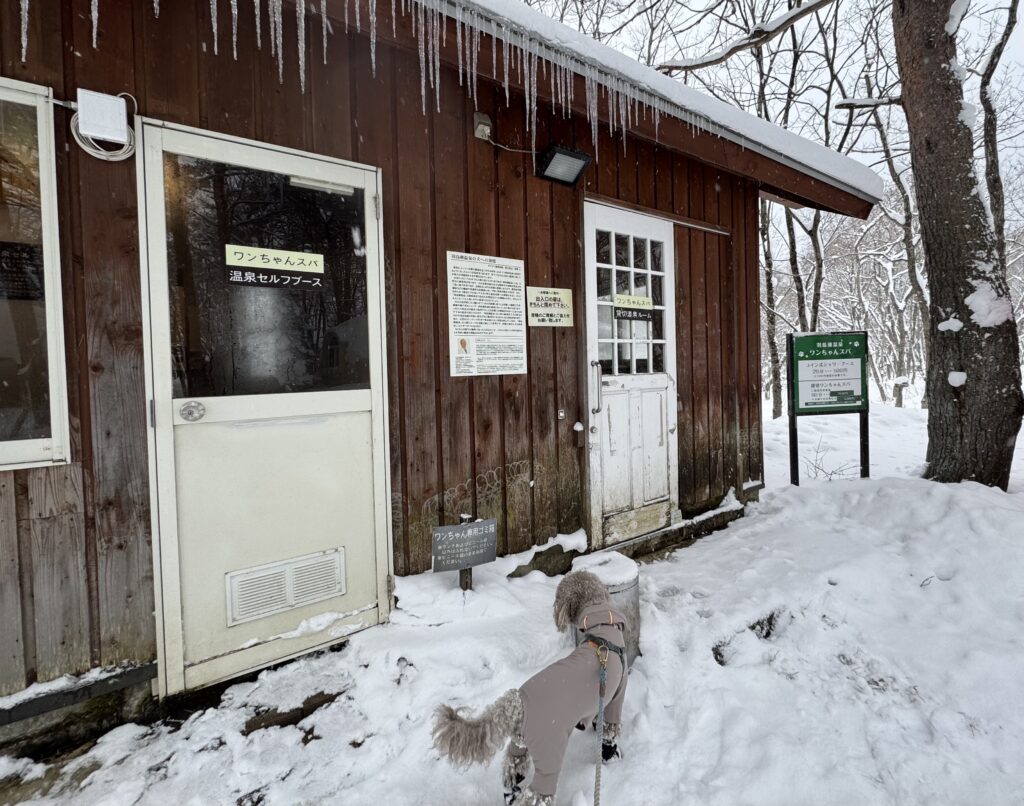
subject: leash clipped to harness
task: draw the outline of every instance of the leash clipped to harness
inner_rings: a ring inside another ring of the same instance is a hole
[[[610,652],[614,652],[619,656],[623,679],[626,674],[625,654],[623,648],[599,636],[588,634],[584,636],[584,641],[588,643],[594,647],[598,663],[599,687],[599,705],[596,723],[598,739],[598,756],[595,774],[594,806],[600,806],[600,796],[601,776],[604,759],[603,754],[603,744],[605,705],[607,681],[607,668]]]

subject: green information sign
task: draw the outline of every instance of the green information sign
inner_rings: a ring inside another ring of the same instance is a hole
[[[791,350],[789,355],[793,414],[806,415],[867,412],[868,407],[867,362],[867,332],[845,332],[841,333],[824,333],[792,334]]]

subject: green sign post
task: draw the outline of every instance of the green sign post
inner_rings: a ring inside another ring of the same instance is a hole
[[[829,414],[858,413],[860,417],[860,457],[862,478],[869,478],[869,409],[867,375],[868,348],[866,331],[851,332],[791,333],[787,335],[787,360],[789,415],[791,484],[799,485],[799,467],[797,418],[801,416]]]

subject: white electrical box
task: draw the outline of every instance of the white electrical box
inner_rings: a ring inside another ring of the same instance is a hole
[[[128,127],[126,101],[123,97],[79,89],[77,95],[78,128],[81,134],[92,139],[121,144],[128,143]]]

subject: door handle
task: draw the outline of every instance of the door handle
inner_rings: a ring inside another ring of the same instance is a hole
[[[205,416],[206,410],[204,405],[198,401],[192,400],[182,405],[179,411],[180,416],[185,420],[189,422],[195,422],[200,420]]]
[[[596,360],[591,360],[591,368],[596,368],[597,382],[597,407],[591,409],[592,413],[596,415],[602,411],[603,407],[603,375],[600,361]]]

